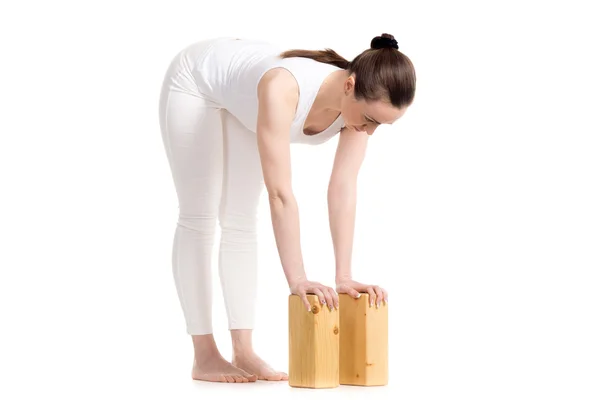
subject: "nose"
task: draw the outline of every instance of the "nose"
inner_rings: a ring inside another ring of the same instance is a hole
[[[368,135],[372,135],[374,133],[375,129],[375,127],[370,127],[369,124],[364,124],[359,126],[357,125],[353,126],[356,131],[362,132],[366,132]]]
[[[367,124],[363,124],[361,125],[356,125],[355,128],[357,131],[368,132],[368,128],[367,130],[368,125]]]

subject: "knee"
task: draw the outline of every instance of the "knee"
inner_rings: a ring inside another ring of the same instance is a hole
[[[212,236],[215,232],[217,217],[216,215],[208,214],[186,214],[180,213],[178,220],[178,225],[182,227],[190,230],[202,235]]]
[[[244,216],[228,214],[221,216],[220,221],[221,233],[223,240],[230,243],[243,244],[255,244],[257,239],[257,216]]]

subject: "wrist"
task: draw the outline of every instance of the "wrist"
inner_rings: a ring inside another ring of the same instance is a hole
[[[339,284],[347,281],[352,280],[352,278],[350,274],[339,274],[341,275],[336,275],[335,282],[337,284]]]
[[[307,281],[307,278],[305,274],[302,274],[300,275],[288,278],[288,285],[290,289],[291,289],[297,285],[299,283]]]

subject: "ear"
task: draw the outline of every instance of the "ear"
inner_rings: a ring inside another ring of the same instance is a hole
[[[354,89],[355,83],[355,79],[353,74],[352,74],[345,80],[344,85],[344,91],[345,95],[347,95],[352,94]]]

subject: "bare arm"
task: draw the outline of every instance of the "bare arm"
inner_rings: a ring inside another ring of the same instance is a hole
[[[330,226],[336,262],[336,289],[338,293],[347,293],[358,298],[361,291],[369,294],[370,303],[379,307],[382,301],[387,303],[387,291],[377,285],[363,284],[353,280],[351,270],[357,198],[357,183],[359,171],[365,157],[368,139],[367,133],[348,130],[342,130],[339,140],[328,190],[328,202]]]
[[[290,146],[289,132],[295,114],[299,96],[297,83],[292,75],[285,69],[273,69],[265,74],[258,87],[259,107],[257,125],[257,139],[263,174],[268,196],[275,239],[285,276],[292,293],[300,295],[309,310],[310,305],[306,297],[306,293],[313,293],[319,296],[322,303],[326,302],[331,306],[337,305],[337,295],[334,289],[307,280],[301,250],[300,229],[298,205],[292,190]]]
[[[267,189],[275,238],[284,272],[289,285],[292,286],[294,282],[306,278],[300,246],[300,235],[298,206],[292,190],[289,130],[293,120],[298,99],[297,86],[293,78],[286,76],[286,72],[278,69],[274,69],[266,73],[258,87],[259,105],[257,127],[258,145],[266,188]]]
[[[367,132],[359,132],[343,129],[340,135],[328,189],[328,198],[329,220],[336,263],[336,282],[345,279],[352,279],[351,268],[351,263],[354,235],[357,195],[357,182],[359,171],[365,156],[368,139]]]

